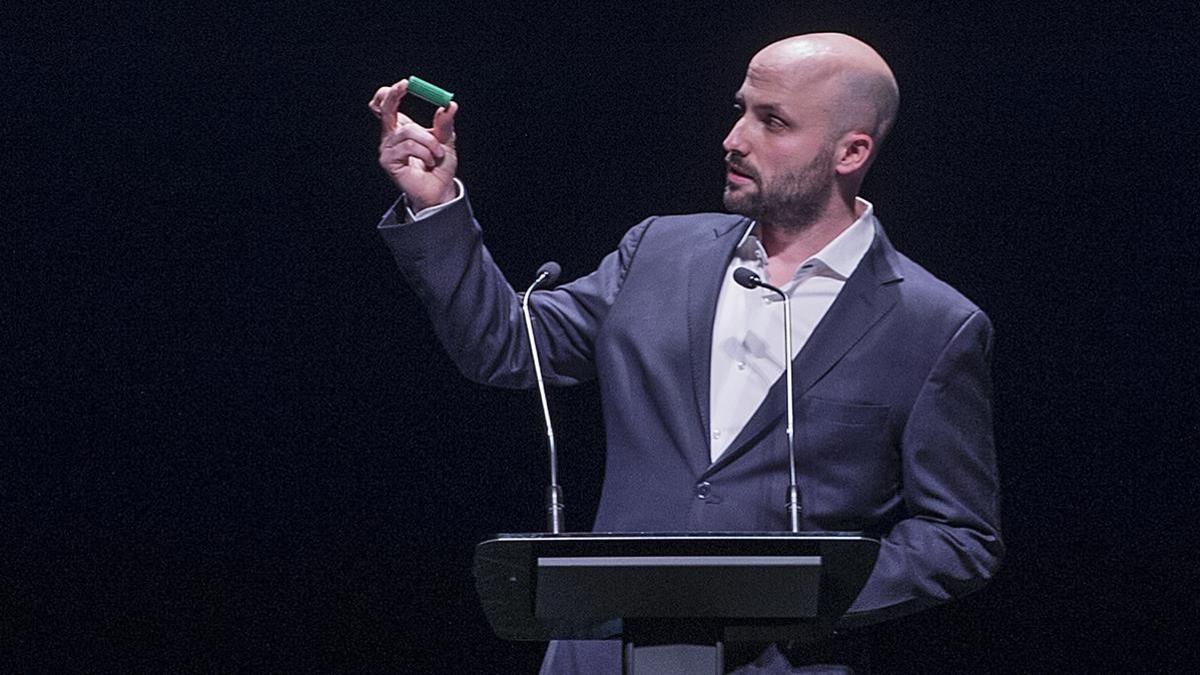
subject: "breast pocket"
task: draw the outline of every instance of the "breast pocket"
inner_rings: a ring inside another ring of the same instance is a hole
[[[796,428],[797,455],[803,503],[807,518],[822,529],[847,530],[868,529],[898,495],[900,483],[900,458],[888,426],[890,408],[886,406],[843,402],[807,397],[798,403]]]
[[[880,425],[886,422],[890,407],[885,405],[875,405],[839,402],[820,398],[806,397],[801,400],[805,414],[817,420],[822,420],[840,424],[861,426]]]

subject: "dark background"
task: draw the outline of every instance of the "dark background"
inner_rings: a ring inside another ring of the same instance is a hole
[[[486,389],[462,380],[437,345],[422,308],[397,274],[373,226],[396,194],[375,163],[376,123],[364,105],[377,87],[414,72],[457,93],[462,176],[497,261],[521,285],[544,259],[559,259],[569,279],[588,272],[632,224],[651,214],[720,209],[721,139],[734,118],[731,101],[750,55],[776,38],[814,30],[845,30],[870,42],[890,61],[903,91],[900,121],[864,189],[897,246],[980,304],[996,323],[996,418],[1009,553],[1001,574],[982,594],[896,623],[878,638],[892,672],[1025,672],[1183,669],[1195,655],[1194,535],[1198,395],[1196,250],[1195,13],[1190,4],[1082,3],[1039,4],[839,3],[470,4],[420,2],[330,7],[270,4],[238,9],[136,5],[62,11],[6,9],[3,21],[4,218],[0,469],[0,666],[7,670],[534,672],[542,647],[493,639],[477,606],[469,568],[474,544],[495,532],[540,529],[544,459],[534,394]],[[553,391],[572,526],[589,525],[604,464],[596,388]]]

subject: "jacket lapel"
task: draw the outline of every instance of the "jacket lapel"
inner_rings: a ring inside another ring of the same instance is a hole
[[[716,307],[725,273],[737,244],[751,222],[744,218],[728,224],[723,224],[713,228],[712,237],[694,251],[689,265],[688,292],[688,331],[694,393],[700,424],[700,437],[704,439],[703,447],[687,448],[689,462],[698,476],[709,466],[711,454],[709,433],[710,423],[711,350],[713,325]]]
[[[894,282],[903,279],[898,270],[896,253],[880,227],[876,225],[875,239],[863,260],[850,277],[793,362],[794,396],[798,400],[830,370],[893,306],[898,298],[899,288]],[[706,470],[704,477],[712,474],[744,454],[760,440],[764,434],[776,428],[786,409],[785,379],[782,375],[772,386],[764,400],[723,455]],[[781,427],[777,430],[783,438]]]

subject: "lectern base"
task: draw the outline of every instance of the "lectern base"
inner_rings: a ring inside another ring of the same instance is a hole
[[[623,643],[622,666],[622,675],[724,675],[724,645],[719,642],[714,645],[649,645],[639,646],[627,641]]]

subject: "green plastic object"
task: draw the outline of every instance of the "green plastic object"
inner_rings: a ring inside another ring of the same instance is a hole
[[[455,94],[438,87],[415,76],[408,77],[408,92],[434,105],[441,107],[448,107]]]

